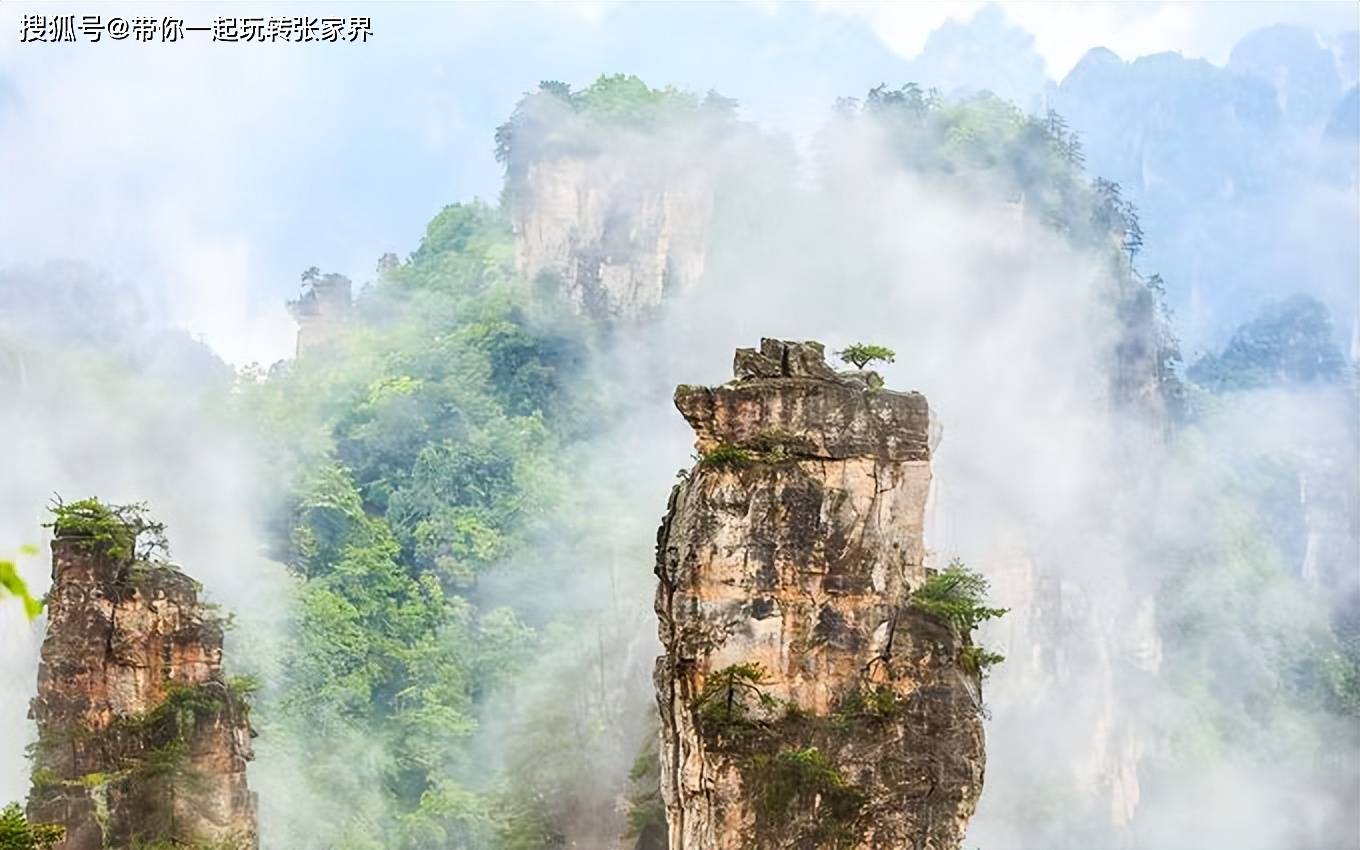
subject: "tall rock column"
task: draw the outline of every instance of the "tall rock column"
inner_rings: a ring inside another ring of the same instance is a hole
[[[909,593],[925,581],[923,521],[931,474],[928,406],[921,394],[887,391],[871,372],[837,373],[825,363],[821,344],[763,340],[759,350],[737,350],[734,380],[719,387],[680,386],[674,402],[697,434],[698,462],[674,489],[658,538],[656,607],[665,654],[657,662],[656,683],[662,727],[661,779],[672,850],[829,847],[940,850],[958,847],[981,790],[984,760],[979,677],[960,662],[964,641],[952,628],[908,605]]]
[[[134,512],[87,500],[58,510],[53,543],[53,583],[47,602],[47,632],[41,651],[37,693],[29,711],[39,730],[28,810],[30,821],[63,825],[67,834],[54,850],[98,850],[160,844],[233,850],[257,847],[255,796],[246,785],[246,764],[252,757],[247,709],[240,694],[222,677],[222,623],[198,598],[198,583],[171,565],[138,557],[138,534],[160,530]]]

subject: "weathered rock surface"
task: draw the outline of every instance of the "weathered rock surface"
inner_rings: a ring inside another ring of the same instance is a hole
[[[222,623],[199,602],[196,582],[169,565],[135,560],[129,548],[67,532],[58,523],[53,544],[53,583],[48,601],[48,623],[31,715],[39,728],[28,814],[32,821],[64,825],[67,835],[55,850],[96,850],[170,842],[177,846],[209,846],[223,850],[257,846],[255,795],[246,786],[246,764],[252,757],[247,708],[222,675]]]
[[[662,726],[661,779],[672,850],[735,850],[739,848],[957,848],[981,791],[984,759],[979,676],[960,666],[961,639],[950,627],[906,605],[910,591],[925,581],[923,520],[930,483],[929,411],[924,396],[883,390],[873,374],[838,374],[824,363],[821,345],[764,340],[759,351],[738,350],[735,381],[713,388],[681,386],[675,402],[696,432],[700,461],[674,490],[658,538],[656,607],[665,655],[658,660],[656,682]]]
[[[703,274],[707,231],[713,202],[708,175],[694,168],[663,172],[642,150],[634,154],[613,150],[603,153],[558,156],[529,163],[515,185],[512,208],[518,270],[531,280],[550,279],[581,313],[602,321],[637,319],[656,310],[664,299],[693,286]]]

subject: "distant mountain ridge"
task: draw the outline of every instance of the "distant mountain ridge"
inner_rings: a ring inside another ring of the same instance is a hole
[[[1360,158],[1360,95],[1355,92],[1360,33],[1323,34],[1298,26],[1279,24],[1250,32],[1235,44],[1225,66],[1167,51],[1126,60],[1104,46],[1090,49],[1060,82],[1046,80],[1032,35],[1007,20],[1001,7],[987,6],[965,24],[952,21],[932,33],[922,53],[908,64],[909,78],[954,95],[989,89],[1036,113],[1054,108],[1080,136],[1090,172],[1117,183],[1140,211],[1149,246],[1141,261],[1165,277],[1169,302],[1191,357],[1222,345],[1234,329],[1263,305],[1298,291],[1325,302],[1335,318],[1339,336],[1354,336],[1360,304],[1354,283],[1358,244],[1357,162]]]

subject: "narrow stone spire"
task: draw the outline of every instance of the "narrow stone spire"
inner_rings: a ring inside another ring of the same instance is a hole
[[[930,416],[923,395],[888,391],[872,373],[838,373],[826,364],[820,343],[764,340],[758,349],[737,350],[734,380],[717,388],[680,386],[675,403],[696,433],[699,460],[675,488],[658,535],[656,607],[664,650],[655,677],[662,725],[661,778],[672,850],[750,850],[754,848],[956,848],[981,792],[984,761],[979,674],[961,664],[962,639],[951,627],[907,605],[910,593],[925,581],[923,519],[930,482]]]
[[[143,520],[137,510],[109,507],[88,499],[59,510],[53,539],[53,583],[47,602],[47,631],[41,652],[37,693],[29,711],[38,728],[28,815],[32,822],[60,824],[67,835],[53,850],[96,850],[167,844],[241,850],[257,847],[256,801],[246,782],[246,765],[253,755],[247,705],[222,676],[223,623],[198,598],[199,584],[166,562],[150,560],[139,544],[139,534],[160,528]]]

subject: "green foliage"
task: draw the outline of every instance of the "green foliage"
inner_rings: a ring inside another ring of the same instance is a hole
[[[134,769],[133,774],[138,780],[147,780],[161,778],[177,778],[184,774],[189,754],[188,744],[184,741],[178,739],[145,751],[140,757],[138,766]]]
[[[1008,101],[986,93],[960,99],[947,99],[925,94],[912,83],[893,93],[882,86],[872,91],[862,107],[856,102],[847,102],[847,114],[861,113],[887,130],[904,166],[916,171],[956,175],[966,183],[973,174],[985,173],[1012,199],[1033,210],[1040,220],[1090,246],[1109,236],[1099,225],[1117,226],[1116,221],[1098,222],[1099,195],[1085,180],[1079,143],[1059,116],[1051,111],[1042,117],[1027,116]]]
[[[669,87],[654,89],[632,74],[601,75],[590,87],[575,92],[565,83],[550,80],[540,83],[539,89],[521,98],[509,120],[497,128],[495,136],[495,157],[513,174],[520,163],[537,157],[546,149],[557,148],[580,149],[594,144],[607,133],[627,129],[654,129],[665,124],[704,118],[730,119],[736,103],[711,92],[702,102],[695,95]]]
[[[299,785],[314,805],[285,813],[276,828],[281,844],[403,848],[487,846],[537,821],[551,831],[542,794],[521,794],[515,817],[498,810],[497,778],[473,754],[481,714],[543,646],[541,632],[518,611],[492,603],[480,591],[490,574],[518,554],[558,502],[565,459],[562,448],[579,427],[572,388],[586,350],[585,326],[558,316],[515,275],[513,243],[507,217],[496,207],[475,203],[446,206],[430,223],[418,249],[402,262],[386,257],[379,265],[380,278],[361,291],[348,324],[322,357],[305,354],[268,374],[243,375],[235,396],[242,412],[258,427],[261,446],[292,479],[272,518],[272,550],[299,579],[295,614],[277,669],[258,694],[253,722],[262,728],[261,748],[280,747],[297,760]],[[503,846],[549,846],[544,832]],[[310,811],[335,812],[320,828]]]
[[[774,428],[765,430],[746,441],[740,446],[725,443],[721,443],[706,451],[695,453],[693,457],[700,468],[738,469],[757,463],[777,464],[793,460],[807,453],[812,447],[805,437],[780,429]],[[689,470],[680,470],[676,478],[688,479]]]
[[[759,732],[780,705],[779,701],[760,688],[765,682],[766,672],[760,664],[741,664],[730,666],[709,674],[693,706],[697,725],[701,733],[720,741],[737,742]]]
[[[335,344],[268,371],[242,374],[236,398],[287,481],[273,513],[273,549],[299,580],[297,614],[279,668],[260,693],[261,746],[285,745],[298,764],[298,784],[318,810],[332,814],[321,827],[284,812],[275,841],[288,846],[549,848],[568,841],[566,824],[581,818],[572,782],[590,772],[601,744],[619,724],[617,699],[584,712],[541,697],[506,706],[505,693],[531,660],[580,636],[546,616],[531,594],[507,595],[506,580],[562,503],[571,445],[603,415],[576,381],[591,345],[590,330],[516,273],[508,203],[449,205],[431,220],[418,247],[403,260],[385,255]],[[875,88],[859,113],[887,128],[900,155],[914,169],[963,178],[987,171],[979,186],[1000,182],[1011,198],[1080,241],[1114,246],[1130,229],[1110,213],[1132,212],[1119,205],[1099,210],[1100,196],[1080,172],[1080,144],[1055,114],[1033,119],[993,97],[945,103],[935,92]],[[523,98],[496,134],[496,154],[507,170],[507,198],[531,162],[546,155],[593,155],[619,139],[658,129],[702,135],[731,121],[733,104],[711,93],[706,100],[616,74],[579,91],[553,80]],[[774,738],[781,723],[811,729],[825,718],[807,718],[762,691],[763,670],[741,666],[711,675],[693,705],[700,725],[728,745]],[[772,433],[742,446],[720,446],[697,459],[701,467],[734,468],[796,456],[798,443]],[[853,796],[810,745],[767,765],[776,779],[801,776],[843,802]],[[501,712],[515,715],[514,752],[490,770],[476,735]],[[868,690],[845,702],[838,722],[880,721],[898,710],[891,696]],[[920,604],[967,628],[1000,610],[925,594]],[[553,584],[550,557],[530,568],[534,590]],[[882,346],[860,346],[870,357],[857,366],[893,358]],[[555,674],[580,679],[585,667],[564,663]],[[645,799],[636,809],[644,820],[656,812]],[[490,600],[516,598],[513,611]],[[980,650],[962,663],[991,658]]]
[[[960,649],[959,661],[964,670],[972,674],[985,675],[989,668],[1004,661],[1005,655],[989,651],[979,646],[969,645]]]
[[[989,668],[1004,661],[1004,655],[987,650],[972,643],[972,632],[981,623],[1004,615],[1009,610],[985,605],[989,584],[981,575],[966,568],[960,560],[954,558],[945,570],[928,576],[926,582],[909,596],[911,605],[949,624],[962,637],[964,644],[957,659],[961,667],[970,674],[985,675]]]
[[[80,782],[87,788],[95,788],[107,785],[120,774],[105,772],[92,772],[80,776]]]
[[[1338,342],[1330,313],[1325,304],[1310,296],[1300,294],[1264,306],[1255,317],[1237,328],[1221,354],[1205,356],[1191,366],[1186,375],[1197,383],[1214,391],[1246,390],[1276,385],[1337,381],[1344,375],[1346,359]]]
[[[950,624],[966,639],[980,623],[1004,615],[1008,609],[989,607],[985,605],[989,584],[981,575],[966,568],[959,559],[954,559],[946,569],[929,576],[923,585],[911,594],[910,601],[913,606]]]
[[[48,508],[54,520],[44,524],[59,539],[72,539],[103,552],[115,560],[146,559],[165,554],[167,550],[163,524],[148,519],[146,504],[108,505],[93,497],[66,504],[58,496]]]
[[[244,704],[260,690],[261,684],[257,676],[250,675],[239,675],[229,678],[226,684],[234,699]]]
[[[185,769],[188,760],[190,736],[199,722],[223,710],[232,696],[226,685],[219,682],[207,682],[193,685],[179,682],[171,682],[162,701],[142,715],[116,718],[104,733],[96,733],[87,729],[77,732],[78,736],[105,734],[115,737],[135,736],[146,743],[146,747],[126,759],[114,773],[94,773],[83,775],[79,781],[89,787],[102,786],[116,776],[128,773],[140,779],[157,778],[193,778]],[[42,767],[34,771],[33,784],[40,785],[39,774],[51,772]]]
[[[442,271],[466,272],[468,263],[473,263],[484,268],[496,265],[498,261],[513,261],[513,254],[508,252],[509,223],[496,208],[475,200],[474,202],[447,205],[431,220],[417,250],[412,254],[409,266],[403,272],[400,264],[393,265],[387,270],[389,275],[410,274],[412,268],[436,268]]]
[[[701,467],[722,468],[739,468],[755,462],[757,458],[756,454],[747,449],[723,443],[706,451],[696,454],[696,461]]]
[[[31,777],[31,782],[35,788],[40,788],[61,784],[63,781],[60,775],[48,768],[38,768],[33,771]]]
[[[669,87],[654,90],[635,75],[614,74],[601,76],[588,88],[572,96],[573,102],[580,111],[607,121],[618,123],[654,123],[671,114],[690,112],[698,108],[698,99],[691,94]]]
[[[193,728],[198,717],[222,710],[228,697],[221,683],[211,682],[193,685],[172,681],[168,686],[165,698],[136,722],[144,729],[173,728],[179,737],[184,737],[186,731]]]
[[[838,846],[847,836],[849,826],[853,824],[866,800],[863,790],[850,782],[816,746],[781,750],[774,755],[758,754],[752,758],[742,773],[754,793],[758,834],[771,834],[788,829],[790,823],[797,820],[802,812],[815,807],[815,824],[810,839],[817,840],[820,846]]]
[[[812,451],[813,447],[809,439],[782,428],[767,428],[749,440],[747,444],[752,452],[759,456],[762,461],[775,462],[792,458]]]
[[[43,601],[33,597],[29,592],[26,584],[18,573],[16,565],[11,561],[0,559],[0,594],[7,593],[18,598],[24,607],[25,614],[30,620],[36,618],[41,612],[43,608]],[[36,550],[32,547],[22,547],[21,554],[36,554]]]
[[[866,718],[875,719],[892,719],[900,714],[902,706],[897,694],[890,688],[885,686],[865,687],[857,686],[841,697],[832,716],[834,720],[842,723]]]
[[[862,370],[867,365],[874,362],[891,363],[895,362],[895,352],[891,349],[884,346],[873,344],[857,343],[837,352],[837,356],[845,363],[853,364],[856,368]]]
[[[65,828],[55,824],[30,824],[24,815],[23,811],[17,803],[11,803],[0,810],[0,850],[47,850],[65,837]]]
[[[1091,183],[1095,196],[1095,203],[1090,222],[1097,232],[1108,232],[1116,237],[1120,245],[1133,258],[1143,246],[1143,235],[1135,206],[1122,197],[1122,190],[1118,183],[1098,177]]]
[[[1174,555],[1182,562],[1158,587],[1156,603],[1165,656],[1161,673],[1167,680],[1167,704],[1156,711],[1175,756],[1162,760],[1160,768],[1173,772],[1194,761],[1248,751],[1274,761],[1324,762],[1336,751],[1337,738],[1318,731],[1349,724],[1360,711],[1360,643],[1331,621],[1326,603],[1298,581],[1277,543],[1260,529],[1278,526],[1283,518],[1274,494],[1281,484],[1296,489],[1298,469],[1285,461],[1217,464],[1197,431],[1189,430],[1178,439],[1176,462],[1186,468],[1206,523],[1206,532]]]
[[[948,179],[954,187],[1009,204],[1016,214],[1058,233],[1079,249],[1107,257],[1116,282],[1115,303],[1127,338],[1120,343],[1121,358],[1141,351],[1151,338],[1160,368],[1158,389],[1171,410],[1180,410],[1182,388],[1173,366],[1180,356],[1160,287],[1160,279],[1153,275],[1146,285],[1133,264],[1144,243],[1136,207],[1122,196],[1119,184],[1086,175],[1080,141],[1059,114],[1049,109],[1043,116],[1028,116],[1011,103],[988,93],[946,99],[910,83],[895,90],[879,85],[864,100],[844,99],[837,104],[849,127],[865,121],[884,135],[902,168],[929,178]]]

